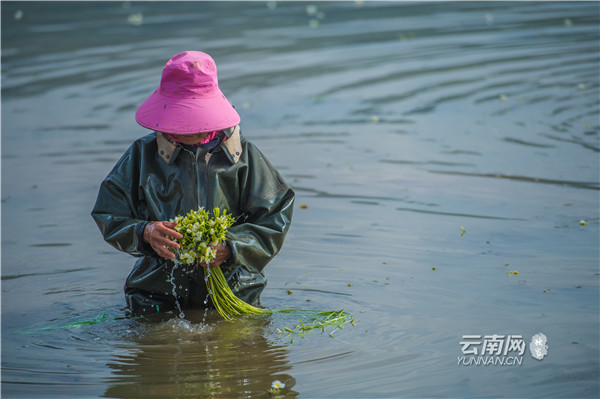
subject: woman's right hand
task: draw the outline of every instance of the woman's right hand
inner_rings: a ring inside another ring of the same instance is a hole
[[[175,254],[168,249],[170,248],[179,249],[180,245],[169,238],[180,239],[184,237],[181,234],[174,230],[174,228],[178,222],[159,221],[157,222],[150,222],[145,226],[143,236],[144,241],[151,245],[151,246],[158,255],[166,259],[171,259],[175,258]]]

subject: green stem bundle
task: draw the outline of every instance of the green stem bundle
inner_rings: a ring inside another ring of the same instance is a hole
[[[257,314],[272,313],[271,309],[258,308],[247,303],[236,297],[229,287],[222,271],[220,267],[206,268],[204,270],[208,291],[212,302],[215,308],[222,317],[227,320],[231,320],[232,316],[236,316],[252,314]]]

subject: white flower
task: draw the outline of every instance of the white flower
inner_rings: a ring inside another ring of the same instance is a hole
[[[187,264],[193,263],[193,262],[195,258],[195,254],[189,253],[185,253],[181,255],[181,261]]]
[[[214,259],[216,255],[216,249],[215,249],[208,247],[207,246],[205,253],[205,258],[208,259]]]
[[[276,380],[272,382],[271,388],[274,389],[280,389],[285,388],[285,384],[278,380]]]

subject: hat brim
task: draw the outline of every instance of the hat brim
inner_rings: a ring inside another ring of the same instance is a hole
[[[135,115],[136,121],[143,127],[161,132],[177,134],[190,134],[217,131],[229,128],[238,125],[240,121],[239,115],[220,90],[215,90],[208,95],[204,95],[193,98],[177,98],[161,95],[159,89],[152,94],[140,105]]]

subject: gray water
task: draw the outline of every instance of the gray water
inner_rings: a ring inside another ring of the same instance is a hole
[[[599,351],[599,4],[595,2],[376,3],[368,2],[31,3],[2,2],[2,398],[209,398],[265,398],[274,379],[286,383],[280,397],[329,398],[472,397],[598,397]],[[266,307],[348,311],[358,322],[332,333],[311,332],[293,341],[276,331],[298,321],[293,313],[225,322],[212,312],[188,315],[188,321],[146,321],[126,318],[122,285],[135,259],[106,245],[89,215],[101,181],[133,140],[147,133],[132,118],[137,106],[158,86],[162,66],[172,55],[185,50],[204,50],[216,58],[222,89],[241,115],[244,134],[264,151],[298,193],[294,219],[282,252],[264,269],[270,282],[261,299]],[[520,365],[457,365],[464,335],[521,335],[527,346]],[[530,338],[539,332],[548,336],[548,354],[540,361],[529,354]],[[110,315],[96,324],[76,326],[69,323],[94,319],[105,312]]]

